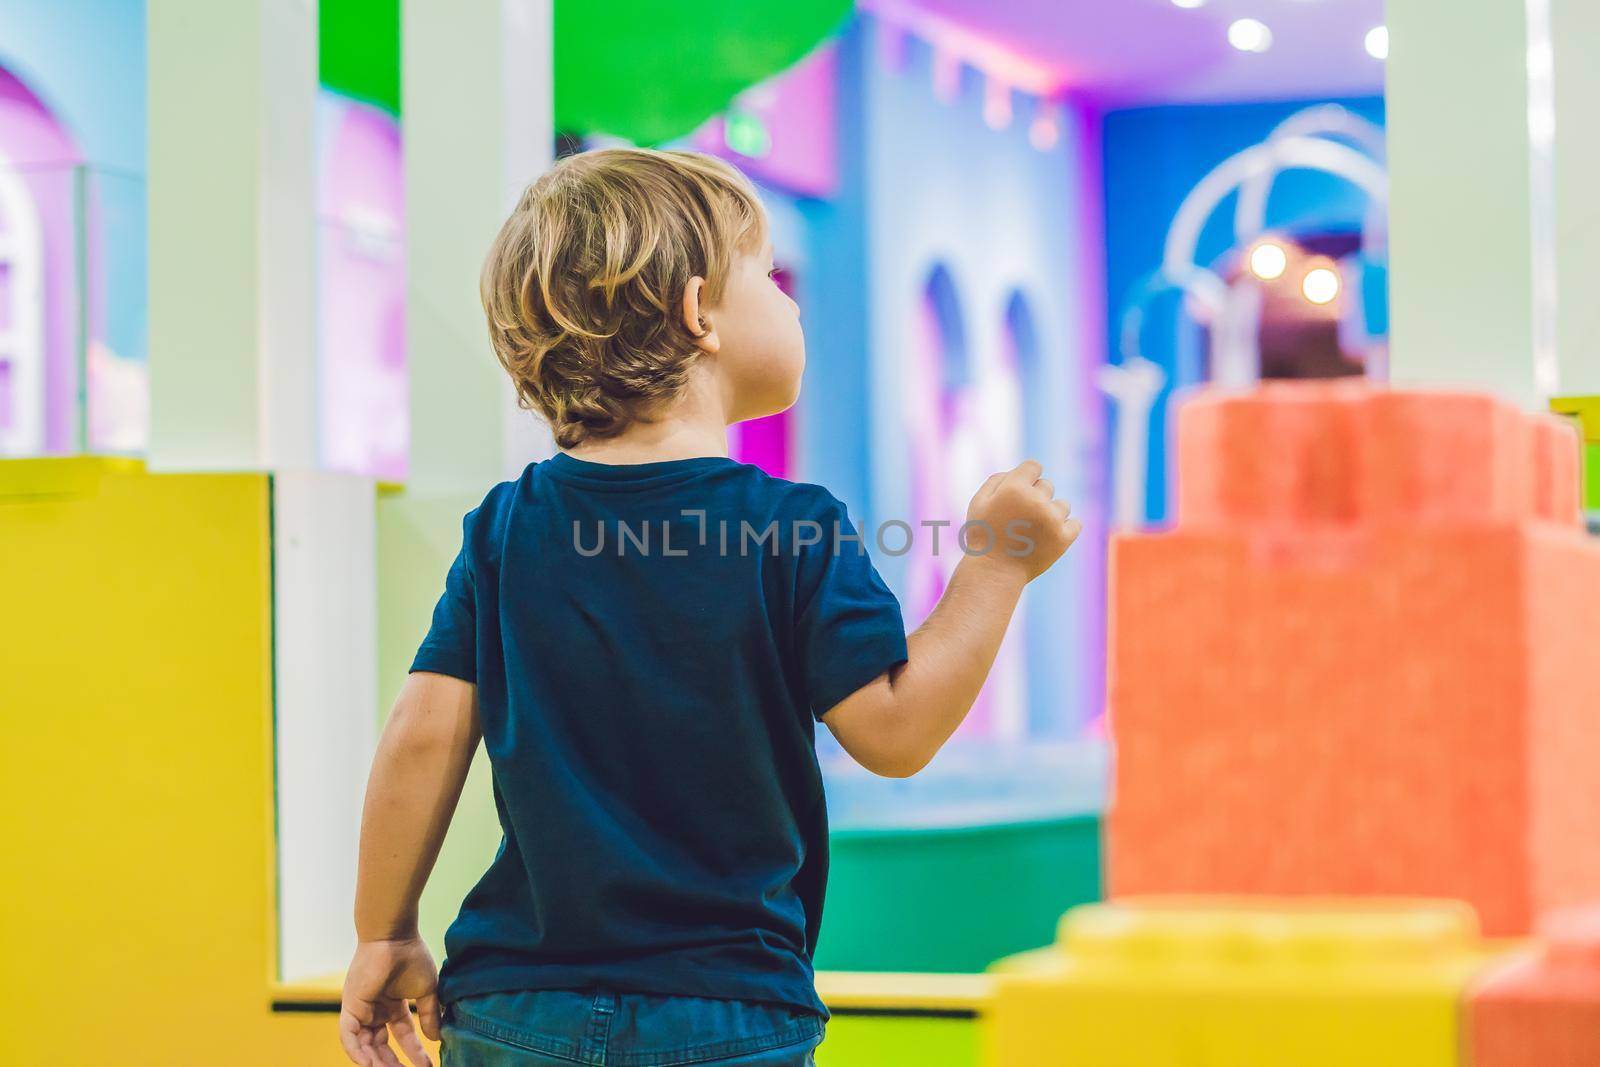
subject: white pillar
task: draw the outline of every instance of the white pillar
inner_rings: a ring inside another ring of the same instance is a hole
[[[1600,395],[1600,113],[1595,109],[1600,101],[1600,6],[1592,0],[1549,0],[1554,79],[1555,128],[1554,179],[1558,295],[1556,327],[1560,393],[1571,395]]]
[[[462,515],[479,503],[488,487],[551,451],[549,436],[533,414],[515,409],[509,381],[493,356],[478,295],[478,274],[492,238],[524,186],[549,165],[553,147],[552,0],[402,0],[402,104],[408,236],[407,338],[411,404],[410,470],[404,492],[379,499],[379,689],[385,704],[397,692],[422,637],[451,561],[461,545]],[[464,896],[492,858],[500,839],[486,758],[480,752],[421,905],[422,930],[436,946]]]
[[[317,7],[314,0],[149,0],[149,129],[151,466],[164,470],[231,470],[272,472],[273,681],[272,728],[275,734],[277,978],[301,979],[338,970],[354,943],[349,915],[363,786],[376,739],[377,583],[374,490],[372,479],[318,470],[315,186],[316,180]]]
[[[1144,524],[1148,478],[1148,449],[1150,414],[1155,400],[1166,380],[1166,374],[1156,363],[1136,356],[1100,368],[1098,380],[1100,387],[1115,405],[1116,431],[1113,449],[1113,484],[1112,524],[1115,529],[1136,530]]]
[[[551,39],[551,0],[405,0],[403,7],[403,75],[402,100],[408,231],[408,356],[411,403],[410,491],[426,495],[484,489],[550,451],[535,416],[513,408],[509,381],[493,356],[478,295],[479,271],[491,240],[524,186],[549,166],[553,147]]]
[[[1388,13],[1391,47],[1388,71],[1388,145],[1392,180],[1391,223],[1392,374],[1397,383],[1459,384],[1494,389],[1530,408],[1542,408],[1551,395],[1600,391],[1600,304],[1593,297],[1600,275],[1600,125],[1593,104],[1600,96],[1600,8],[1590,0],[1486,0],[1467,6],[1452,0],[1389,0]]]
[[[274,475],[272,512],[277,861],[278,979],[293,981],[339,972],[355,947],[349,906],[354,897],[360,822],[366,781],[377,742],[377,581],[374,488],[371,478],[328,471],[289,471]]]
[[[149,325],[151,381],[151,465],[168,469],[255,469],[316,465],[316,407],[314,183],[314,108],[317,85],[317,13],[315,0],[149,0],[147,11],[149,63]]]

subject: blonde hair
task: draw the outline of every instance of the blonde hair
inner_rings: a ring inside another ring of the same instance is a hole
[[[699,352],[681,311],[682,296],[693,276],[705,278],[703,301],[714,304],[720,297],[736,252],[757,253],[766,239],[766,219],[751,183],[729,164],[694,152],[605,148],[569,156],[528,187],[494,241],[482,270],[480,290],[495,353],[515,384],[521,406],[535,410],[548,421],[558,445],[567,449],[588,438],[613,435],[679,393]]]

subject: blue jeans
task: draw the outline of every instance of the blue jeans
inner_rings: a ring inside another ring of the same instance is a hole
[[[823,1020],[815,1015],[777,1005],[726,1000],[628,993],[540,990],[485,994],[463,998],[446,1007],[441,1044],[441,1067],[536,1067],[540,1065],[594,1065],[598,1067],[672,1067],[676,1065],[702,1065],[722,1067],[814,1067],[813,1051],[823,1038]]]

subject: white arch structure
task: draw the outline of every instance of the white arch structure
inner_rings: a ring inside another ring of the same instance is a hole
[[[1342,138],[1352,143],[1380,166],[1381,191],[1349,175],[1342,175],[1367,190],[1369,208],[1363,223],[1363,252],[1372,258],[1387,253],[1387,183],[1380,165],[1387,159],[1383,129],[1335,103],[1306,108],[1280,123],[1269,136],[1269,141],[1298,137],[1321,138]],[[1268,198],[1280,169],[1259,174],[1240,186],[1235,215],[1235,236],[1240,243],[1252,240],[1264,230]]]
[[[0,315],[0,369],[0,382],[10,395],[9,420],[0,421],[0,456],[14,457],[38,454],[43,450],[45,402],[43,315],[43,250],[41,222],[30,190],[8,157],[0,152],[0,270],[8,276],[3,296],[6,305]]]
[[[1215,272],[1195,261],[1201,230],[1228,195],[1238,192],[1234,221],[1235,247],[1255,240],[1264,232],[1267,203],[1277,176],[1287,170],[1317,170],[1348,181],[1366,193],[1369,206],[1362,228],[1362,253],[1380,259],[1386,251],[1388,180],[1384,164],[1383,132],[1377,126],[1337,105],[1318,105],[1296,113],[1277,126],[1267,139],[1228,158],[1203,177],[1181,204],[1167,233],[1161,266],[1137,285],[1120,315],[1118,343],[1120,364],[1103,368],[1099,384],[1117,406],[1119,427],[1114,447],[1114,516],[1119,527],[1137,526],[1142,519],[1149,415],[1156,396],[1165,383],[1165,373],[1141,353],[1141,337],[1149,304],[1159,295],[1176,290],[1207,314],[1213,326],[1212,380],[1219,386],[1246,386],[1259,378],[1259,320],[1262,296],[1254,284],[1229,284]]]

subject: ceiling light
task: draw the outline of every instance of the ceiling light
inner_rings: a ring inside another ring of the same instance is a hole
[[[1287,267],[1287,255],[1284,249],[1278,244],[1268,241],[1257,245],[1249,254],[1249,268],[1256,277],[1265,281],[1274,280],[1282,276]]]
[[[1367,53],[1375,59],[1387,60],[1389,52],[1389,35],[1386,25],[1380,25],[1369,30],[1365,36],[1364,42]]]
[[[1174,6],[1185,9],[1194,9],[1203,6],[1206,0],[1171,0]]]
[[[1340,276],[1335,270],[1328,267],[1317,267],[1307,272],[1302,283],[1302,293],[1309,302],[1318,305],[1328,305],[1338,296],[1341,286]]]
[[[1232,23],[1228,29],[1228,41],[1235,48],[1241,51],[1255,53],[1266,52],[1272,45],[1272,34],[1269,28],[1261,21],[1251,18],[1242,18]]]

